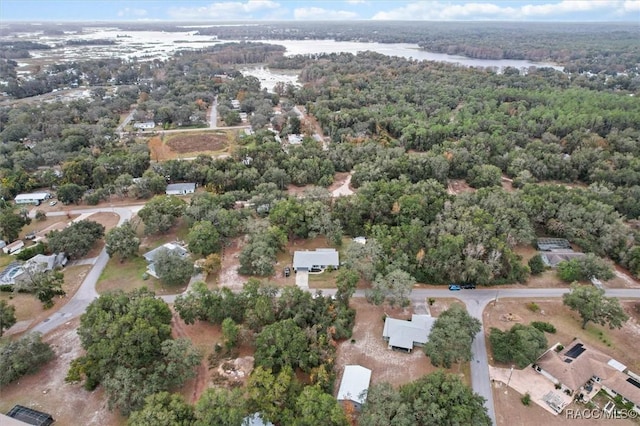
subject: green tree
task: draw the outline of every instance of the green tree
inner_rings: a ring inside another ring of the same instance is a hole
[[[278,372],[285,366],[298,367],[306,371],[318,365],[320,360],[317,355],[312,352],[307,338],[303,329],[298,326],[293,319],[286,319],[264,327],[263,329],[256,337],[255,365]]]
[[[292,424],[295,426],[315,426],[319,425],[328,426],[348,426],[349,424],[345,412],[338,401],[331,395],[323,391],[318,385],[314,386],[306,386],[296,400],[295,409],[295,418]]]
[[[399,269],[395,269],[386,275],[378,275],[372,284],[372,288],[367,295],[368,300],[375,304],[380,304],[387,300],[392,307],[397,303],[400,306],[407,306],[410,302],[408,297],[416,281],[411,275],[406,272]]]
[[[232,319],[227,317],[223,321],[221,325],[222,331],[223,336],[225,341],[225,346],[229,349],[233,348],[237,344],[240,332],[240,328]]]
[[[528,261],[528,265],[532,274],[534,275],[538,275],[545,271],[546,267],[546,266],[540,254],[536,254]]]
[[[194,223],[189,232],[187,239],[189,247],[189,251],[197,255],[206,256],[219,251],[221,247],[221,241],[220,236],[214,225],[210,221],[202,220]]]
[[[275,424],[291,424],[294,418],[295,406],[296,400],[302,388],[302,386],[296,378],[295,374],[291,366],[285,365],[279,373],[275,374],[269,369],[266,369],[261,366],[256,367],[249,378],[247,384],[248,406],[251,412],[259,412],[264,420],[268,420]]]
[[[145,234],[152,234],[165,232],[169,230],[184,213],[186,208],[186,203],[178,197],[172,196],[154,196],[138,213],[138,214],[145,226]]]
[[[346,266],[358,272],[363,279],[368,282],[372,282],[378,272],[382,272],[384,268],[384,251],[380,244],[375,239],[368,239],[365,245],[353,242],[348,245],[345,254],[345,258],[344,262]]]
[[[57,191],[57,197],[63,204],[67,204],[74,203],[78,204],[82,198],[85,192],[86,188],[82,186],[78,185],[74,183],[67,183],[59,187]]]
[[[470,316],[462,305],[455,304],[441,314],[435,322],[431,330],[429,337],[429,341],[424,345],[424,350],[434,366],[443,366],[449,369],[453,363],[458,363],[472,360],[471,346],[476,334],[481,330],[481,324],[479,320]]]
[[[183,257],[174,251],[166,250],[159,251],[154,260],[155,271],[162,282],[168,285],[175,286],[186,284],[194,272],[194,267],[192,261],[187,257]]]
[[[560,262],[557,267],[558,276],[565,282],[582,281],[586,281],[595,278],[604,280],[608,280],[614,277],[613,271],[611,266],[608,262],[592,253],[589,253],[584,256],[574,258],[567,261]]]
[[[476,394],[462,382],[458,376],[440,371],[423,376],[416,381],[403,385],[397,390],[387,383],[374,384],[370,387],[358,423],[370,426],[406,425],[417,425],[421,426],[434,425],[492,425],[491,420],[484,405],[485,399]]]
[[[340,268],[336,280],[337,291],[336,294],[336,299],[347,305],[351,297],[355,293],[359,279],[359,274],[355,271],[345,266],[345,267]]]
[[[467,177],[468,183],[475,188],[480,188],[501,185],[501,177],[502,171],[498,167],[488,164],[481,165],[474,165],[469,171]]]
[[[64,274],[60,271],[54,270],[50,271],[28,270],[27,273],[28,277],[15,286],[17,291],[26,291],[34,294],[43,305],[46,310],[54,305],[53,298],[56,296],[63,296],[67,293],[62,289],[64,282]]]
[[[8,242],[11,242],[17,239],[22,228],[24,226],[30,223],[30,219],[15,213],[11,207],[8,205],[0,209],[0,235],[2,239]]]
[[[110,407],[117,407],[125,415],[132,411],[141,409],[147,396],[179,386],[194,375],[193,367],[199,364],[201,357],[188,340],[175,340],[171,338],[171,312],[167,304],[146,288],[142,288],[128,293],[120,291],[104,294],[92,302],[81,317],[78,331],[85,355],[74,361],[68,376],[69,380],[85,377],[85,388],[92,389],[102,382]]]
[[[38,209],[35,213],[35,219],[39,221],[45,221],[47,217],[46,212],[45,212],[42,210]]]
[[[618,299],[604,296],[604,290],[595,287],[591,285],[580,285],[573,282],[570,292],[563,295],[563,303],[571,309],[578,312],[582,320],[582,328],[585,329],[588,322],[593,322],[602,325],[608,324],[611,329],[616,328],[621,328],[624,323],[629,319],[621,306]]]
[[[196,420],[193,426],[208,426],[212,425],[225,426],[236,426],[241,424],[244,418],[248,413],[246,400],[241,389],[228,389],[216,387],[212,387],[205,390],[195,406],[195,414]]]
[[[123,224],[108,231],[105,236],[106,250],[110,257],[111,256],[118,255],[121,260],[136,256],[138,252],[140,242],[133,227],[129,221],[125,221]]]
[[[548,344],[547,340],[543,332],[531,325],[515,324],[510,330],[502,331],[496,328],[491,328],[489,339],[494,357],[497,361],[507,363],[515,363],[519,368],[523,368],[535,361],[547,348]]]
[[[13,381],[27,374],[35,373],[42,365],[54,358],[54,353],[49,344],[42,341],[40,333],[30,333],[19,339],[10,341],[0,347],[0,386],[4,386]]]
[[[15,310],[15,306],[9,304],[4,300],[0,300],[0,337],[3,335],[4,331],[12,327],[16,323]]]
[[[88,253],[98,239],[104,237],[104,226],[96,222],[85,220],[75,222],[62,230],[55,230],[47,234],[49,249],[53,252],[64,252],[70,257],[76,259],[80,258]]]
[[[171,394],[165,391],[147,396],[144,401],[144,405],[141,410],[132,412],[127,423],[130,426],[192,426],[195,420],[193,407],[187,403],[181,395],[177,394]]]

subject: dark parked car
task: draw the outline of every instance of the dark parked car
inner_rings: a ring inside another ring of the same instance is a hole
[[[290,267],[285,267],[284,270],[284,277],[289,277],[291,272],[291,271]]]
[[[467,284],[462,284],[461,287],[463,289],[475,289],[476,287],[476,285],[472,283],[465,283]]]
[[[453,285],[449,285],[449,290],[453,291],[457,291],[461,290],[461,287],[459,285],[451,284]]]

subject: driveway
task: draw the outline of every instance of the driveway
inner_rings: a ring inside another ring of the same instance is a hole
[[[295,274],[296,276],[296,285],[300,288],[304,290],[309,290],[308,282],[309,276],[309,272],[305,270],[305,271],[300,270]]]

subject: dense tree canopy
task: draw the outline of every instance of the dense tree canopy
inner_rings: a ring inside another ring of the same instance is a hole
[[[96,222],[85,220],[72,223],[72,224],[60,231],[55,230],[50,232],[47,236],[49,248],[52,252],[64,252],[71,258],[76,259],[80,258],[87,254],[96,242],[96,241],[104,236],[104,226]]]
[[[443,366],[449,369],[453,363],[467,362],[472,359],[471,345],[474,339],[481,328],[481,324],[479,320],[470,316],[462,305],[454,304],[440,315],[434,324],[429,335],[429,341],[424,345],[424,350],[434,366]]]
[[[515,363],[518,368],[523,368],[535,361],[548,347],[547,340],[543,332],[531,325],[516,324],[506,331],[502,331],[496,328],[492,328],[490,332],[489,339],[491,346],[494,359],[500,362],[507,363]]]
[[[366,402],[359,418],[359,423],[373,426],[410,425],[428,426],[465,424],[470,425],[490,425],[491,421],[484,406],[484,399],[471,391],[457,376],[440,371],[424,376],[416,381],[403,385],[397,390],[387,383],[373,384],[369,389]]]
[[[193,367],[200,362],[200,356],[188,341],[171,339],[171,312],[166,304],[146,288],[129,293],[119,292],[104,294],[91,303],[81,318],[78,334],[86,354],[74,361],[68,375],[68,380],[78,380],[85,376],[85,387],[92,389],[102,382],[109,400],[110,407],[117,407],[125,414],[143,407],[144,399],[151,394],[170,389],[181,384],[194,374]]]

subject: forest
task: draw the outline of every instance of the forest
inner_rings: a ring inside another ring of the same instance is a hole
[[[275,424],[349,424],[332,395],[336,341],[350,339],[355,315],[348,302],[360,282],[371,303],[406,306],[408,293],[415,284],[471,283],[480,287],[523,282],[545,267],[524,262],[518,249],[531,246],[538,237],[565,237],[589,256],[560,272],[579,279],[593,275],[577,269],[599,267],[607,277],[613,262],[640,277],[640,76],[628,64],[638,64],[638,43],[624,44],[638,30],[606,25],[593,30],[604,37],[583,38],[578,27],[559,28],[534,38],[530,27],[513,39],[508,24],[476,40],[471,35],[483,26],[402,28],[390,22],[374,41],[393,42],[412,30],[410,41],[430,49],[480,57],[514,57],[565,62],[565,73],[548,68],[495,71],[365,53],[285,57],[282,47],[259,43],[231,43],[194,51],[182,51],[167,60],[87,60],[44,66],[28,80],[17,75],[12,57],[42,46],[3,45],[2,71],[12,106],[0,106],[0,237],[12,241],[29,219],[24,210],[7,202],[22,192],[53,188],[60,203],[94,205],[113,200],[145,201],[138,215],[146,235],[159,235],[173,228],[180,219],[189,229],[185,240],[206,271],[219,272],[223,246],[243,236],[238,272],[253,277],[239,293],[200,285],[175,301],[174,309],[187,325],[199,320],[220,326],[225,339],[208,362],[217,365],[243,341],[255,350],[255,367],[245,390],[209,388],[194,406],[167,392],[190,377],[201,356],[188,342],[171,337],[171,310],[151,292],[109,293],[95,300],[81,319],[79,333],[85,354],[73,362],[67,379],[91,390],[102,385],[111,408],[118,408],[134,426],[165,415],[184,424],[235,424],[250,413],[260,412]],[[450,424],[489,423],[482,401],[455,377],[437,373],[396,389],[383,383],[371,388],[371,404],[363,406],[362,421],[380,425],[425,415],[420,422],[434,424],[420,404],[434,405]],[[117,130],[122,117],[135,109],[133,120],[152,120],[167,130],[203,127],[215,98],[221,123],[235,126],[244,112],[253,132],[233,136],[228,156],[159,161],[151,155],[146,135]],[[275,275],[277,256],[291,243],[320,236],[337,248],[354,237],[366,236],[366,244],[344,244],[344,264],[336,274],[337,297],[323,297],[291,288],[281,291],[264,281]],[[258,78],[243,75],[235,66],[255,61],[275,69],[298,70],[301,86],[277,84],[273,93],[261,88]],[[140,240],[128,222],[106,233],[107,253],[126,262],[139,251]],[[79,238],[76,229],[96,226],[83,222],[53,234],[48,249],[65,249],[77,258],[89,251],[89,238]],[[28,102],[30,97],[69,85],[87,85],[90,97],[70,101]],[[305,29],[307,37],[357,40],[370,28],[364,25],[335,26],[331,35],[312,25]],[[164,195],[167,183],[194,182],[201,188],[188,201]],[[225,27],[229,39],[256,31],[276,39],[282,26]],[[333,198],[328,190],[339,172],[351,176],[352,195]],[[165,284],[183,284],[193,272],[193,265],[186,261],[188,268],[158,273]],[[292,133],[304,135],[301,144],[281,144]],[[148,336],[149,345],[131,345],[139,332]],[[441,389],[444,396],[434,402],[424,389]],[[467,191],[452,191],[454,181],[466,184]],[[300,120],[299,109],[304,109],[314,124]],[[326,136],[326,145],[313,138],[318,131]],[[104,229],[89,229],[97,238],[102,238]],[[428,35],[441,30],[438,44]]]

